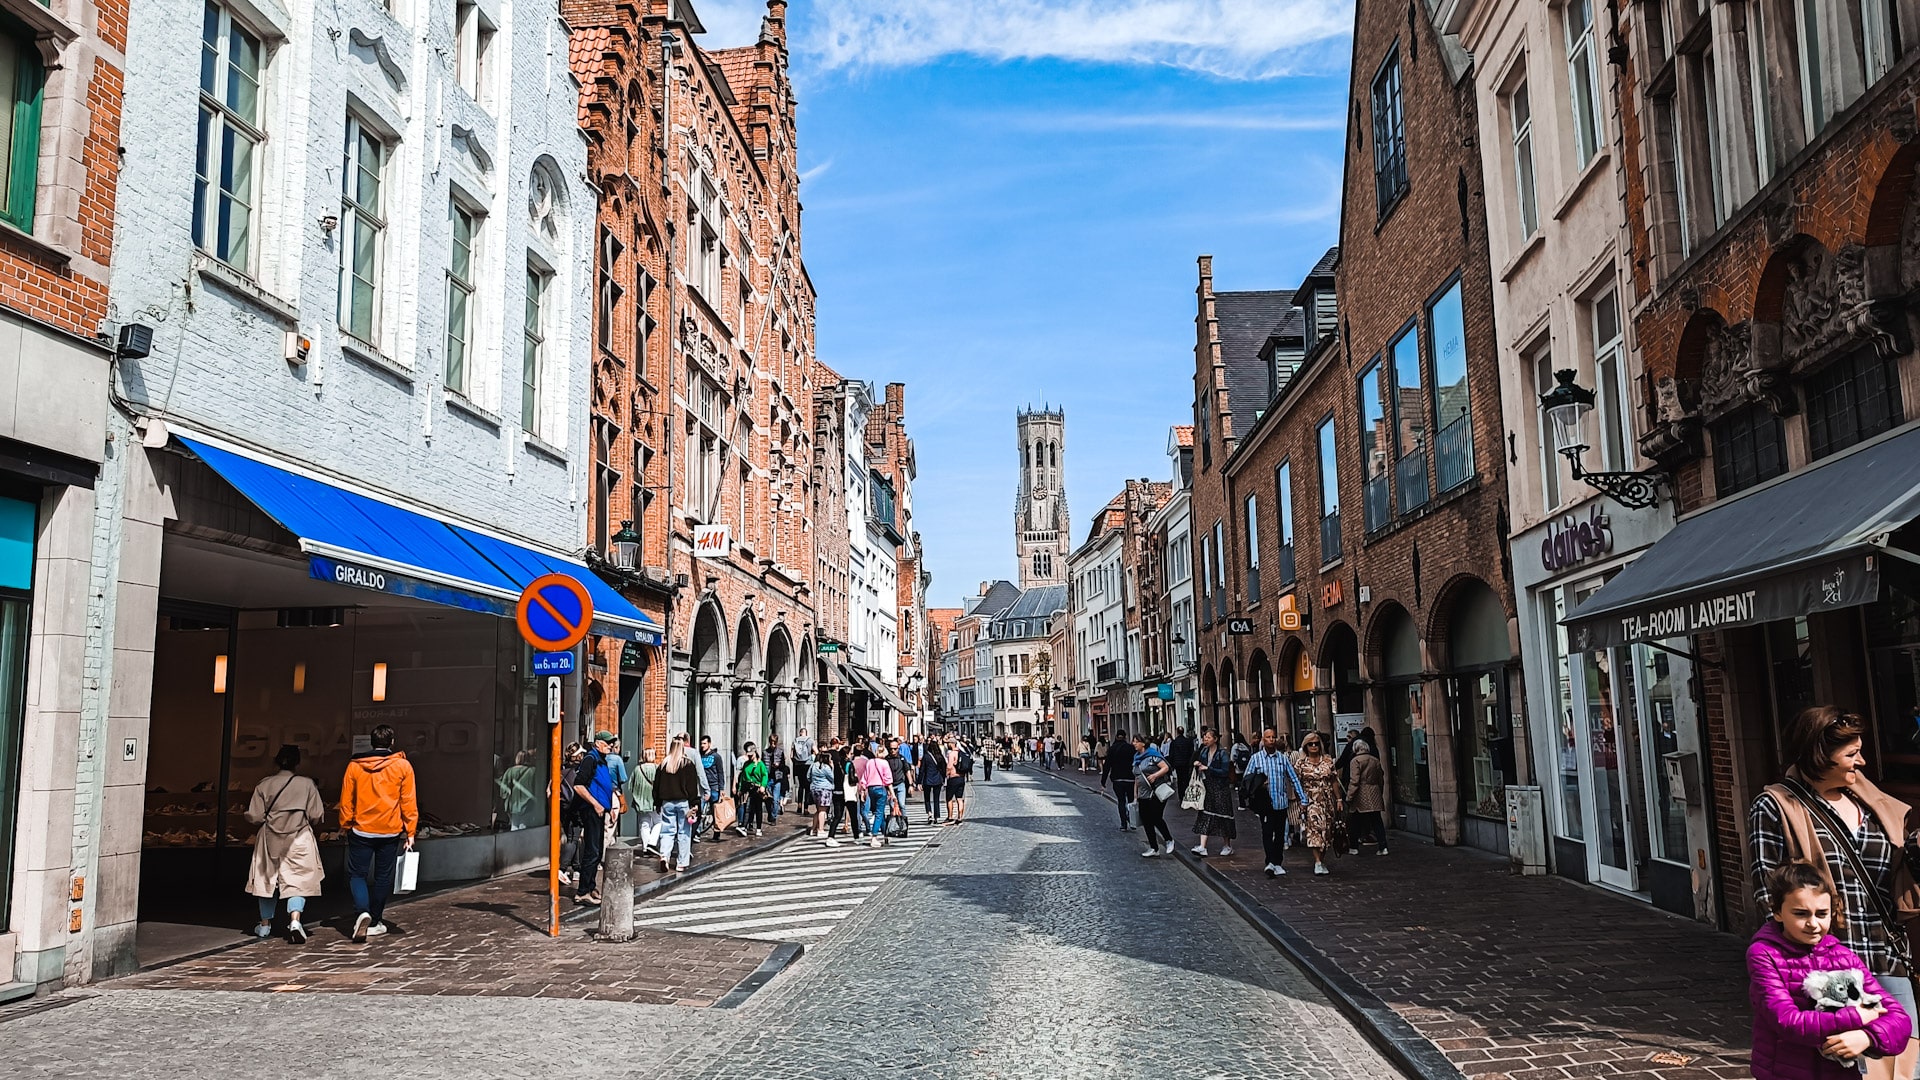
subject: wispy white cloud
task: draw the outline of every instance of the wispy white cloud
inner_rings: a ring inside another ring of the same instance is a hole
[[[696,0],[694,7],[707,33],[700,38],[700,45],[707,49],[728,48],[751,44],[758,40],[762,18],[767,14],[765,0]]]
[[[1018,130],[1038,132],[1080,132],[1099,133],[1132,130],[1216,130],[1293,132],[1339,130],[1345,121],[1340,114],[1298,115],[1273,110],[1223,109],[1132,112],[1038,112],[989,114],[993,122]]]
[[[952,55],[972,55],[994,60],[1060,59],[1097,62],[1170,65],[1235,78],[1268,78],[1307,68],[1321,69],[1345,63],[1346,54],[1313,56],[1312,47],[1350,32],[1352,0],[817,0],[804,44],[827,68],[905,67]]]
[[[809,183],[828,172],[834,164],[834,158],[830,158],[802,171],[798,177],[802,185]]]

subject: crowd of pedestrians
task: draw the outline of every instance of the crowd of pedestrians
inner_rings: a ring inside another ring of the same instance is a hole
[[[1237,811],[1248,810],[1260,821],[1265,874],[1285,876],[1285,852],[1304,845],[1312,855],[1314,874],[1330,874],[1329,855],[1340,848],[1357,855],[1363,842],[1388,855],[1384,817],[1386,780],[1373,730],[1361,728],[1337,758],[1327,752],[1324,736],[1309,732],[1297,750],[1290,748],[1285,734],[1269,728],[1261,734],[1257,751],[1238,731],[1227,737],[1212,728],[1192,734],[1183,728],[1158,735],[1115,733],[1112,741],[1096,738],[1089,742],[1088,763],[1102,788],[1113,792],[1122,831],[1144,830],[1147,858],[1173,853],[1173,842],[1165,814],[1176,801],[1195,811],[1193,855],[1204,857],[1232,856],[1238,832]]]

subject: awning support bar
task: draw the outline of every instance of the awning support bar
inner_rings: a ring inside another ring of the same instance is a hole
[[[1724,671],[1726,666],[1723,662],[1708,660],[1695,653],[1688,652],[1665,645],[1655,641],[1646,641],[1639,644],[1686,659],[1691,663],[1697,666],[1717,670]]]

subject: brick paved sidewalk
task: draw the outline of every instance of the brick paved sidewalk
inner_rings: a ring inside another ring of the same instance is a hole
[[[1441,848],[1406,833],[1393,833],[1391,855],[1338,856],[1328,877],[1311,875],[1311,857],[1302,847],[1290,852],[1288,876],[1265,877],[1257,820],[1242,812],[1233,857],[1203,860],[1246,891],[1435,1043],[1463,1073],[1479,1080],[1540,1080],[1598,1076],[1652,1080],[1746,1077],[1750,1029],[1743,939],[1558,877],[1515,877],[1504,858],[1464,848]],[[1176,809],[1168,817],[1179,848],[1195,844],[1191,812]],[[1095,784],[1077,776],[1061,777],[1092,789]]]
[[[415,898],[389,907],[385,919],[393,932],[357,945],[348,938],[349,918],[330,918],[310,926],[311,940],[297,947],[281,936],[247,943],[116,980],[113,988],[566,998],[709,1007],[753,975],[783,945],[721,936],[671,933],[641,929],[630,944],[602,944],[591,939],[598,917],[562,896],[563,924],[559,939],[547,937],[548,879],[544,870]],[[791,834],[783,825],[773,836],[695,845],[695,867],[775,845]],[[635,888],[644,889],[661,877],[650,860],[636,859]]]

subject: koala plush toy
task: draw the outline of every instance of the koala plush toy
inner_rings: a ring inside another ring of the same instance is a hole
[[[1844,969],[1833,971],[1818,971],[1810,973],[1802,983],[1802,988],[1811,1000],[1815,1009],[1836,1010],[1848,1007],[1870,1008],[1881,1004],[1881,996],[1865,992],[1865,973],[1857,969]],[[1863,1074],[1867,1066],[1864,1058],[1848,1059],[1836,1059],[1841,1065],[1857,1067]]]

